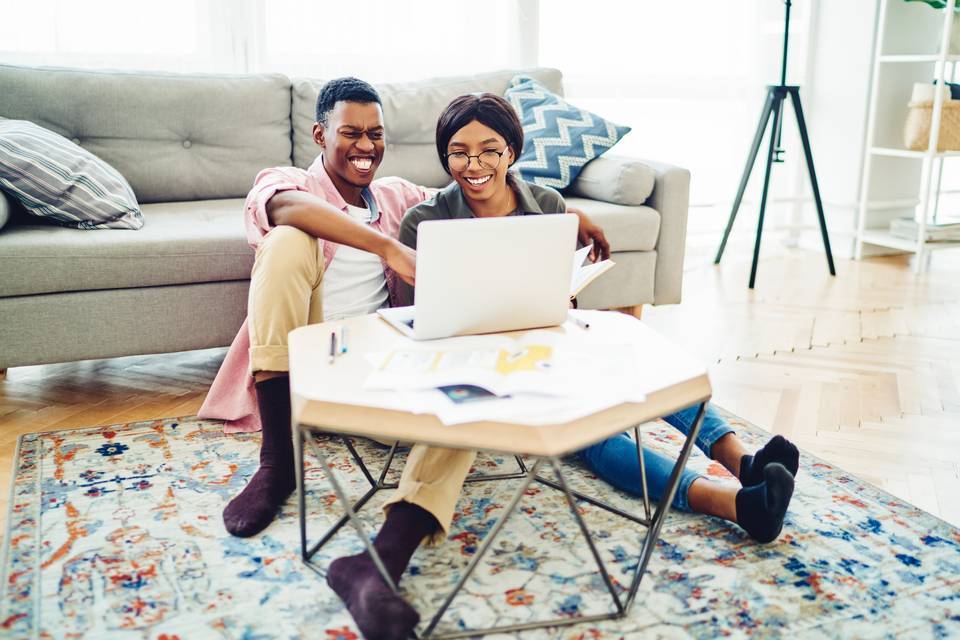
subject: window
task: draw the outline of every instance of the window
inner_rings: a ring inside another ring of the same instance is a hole
[[[0,23],[0,55],[5,62],[85,67],[182,70],[213,70],[212,38],[200,38],[201,33],[207,34],[211,7],[210,2],[187,0],[166,0],[162,3],[144,3],[121,0],[31,0],[27,2],[4,2],[1,11],[4,19]]]
[[[765,85],[779,82],[783,27],[783,3],[760,0],[749,2],[625,3],[614,0],[591,0],[591,23],[573,18],[581,13],[577,0],[552,0],[540,3],[538,64],[562,69],[567,98],[577,105],[634,128],[616,147],[615,153],[660,160],[687,167],[692,171],[691,203],[704,204],[732,200],[763,103]],[[797,3],[792,10],[788,82],[802,77],[806,55],[807,3]],[[802,156],[798,139],[793,141],[795,125],[791,114],[784,129],[788,159]],[[774,179],[790,179],[781,170]]]
[[[516,2],[487,2],[480,10],[484,17],[482,28],[476,28],[478,5],[441,0],[368,0],[361,4],[341,2],[324,3],[301,0],[262,0],[259,4],[261,34],[255,69],[319,78],[355,75],[374,82],[413,80],[438,75],[457,75],[517,66],[513,35],[516,18]]]

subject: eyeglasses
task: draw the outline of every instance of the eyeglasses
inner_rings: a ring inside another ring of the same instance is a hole
[[[470,155],[464,152],[454,152],[445,154],[448,167],[454,171],[464,171],[469,167],[471,158],[476,158],[480,168],[489,169],[494,169],[498,167],[502,156],[508,149],[499,152],[492,150],[487,150],[477,155]]]

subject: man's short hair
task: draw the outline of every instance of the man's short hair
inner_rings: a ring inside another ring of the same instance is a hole
[[[488,93],[462,95],[454,99],[439,117],[436,130],[436,145],[439,157],[445,171],[450,174],[446,159],[448,142],[458,130],[475,120],[491,128],[504,138],[508,145],[513,149],[515,162],[522,152],[524,140],[522,125],[516,112],[507,100],[495,94]]]
[[[376,89],[368,83],[354,77],[345,77],[331,80],[325,83],[320,89],[316,106],[316,122],[327,127],[329,115],[337,102],[344,101],[363,103],[376,103],[382,105],[382,101]]]

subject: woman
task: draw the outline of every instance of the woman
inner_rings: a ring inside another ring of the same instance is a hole
[[[523,181],[509,170],[523,148],[523,133],[519,119],[509,103],[495,94],[464,95],[454,99],[438,119],[436,141],[439,158],[453,182],[432,199],[409,209],[401,224],[399,240],[415,249],[419,222],[430,220],[566,212],[565,201],[556,190]],[[741,481],[740,489],[712,481],[692,471],[685,469],[672,504],[675,509],[717,516],[736,523],[759,542],[770,542],[779,535],[794,486],[794,477],[798,469],[798,450],[782,436],[776,436],[752,456],[724,419],[708,406],[696,444],[706,455],[719,462]],[[641,496],[636,446],[624,433],[577,452],[578,457],[599,476],[621,490]],[[647,448],[643,452],[650,496],[658,500],[664,493],[674,460]],[[665,417],[667,422],[684,433],[690,433],[698,408],[693,407]],[[401,296],[412,303],[414,290],[407,285]]]

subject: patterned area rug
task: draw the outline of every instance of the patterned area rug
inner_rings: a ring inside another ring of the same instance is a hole
[[[322,577],[301,564],[295,504],[291,499],[277,522],[256,538],[241,540],[226,535],[219,515],[227,500],[238,492],[256,466],[257,434],[224,436],[218,423],[187,418],[23,436],[17,456],[3,566],[0,637],[178,640],[201,638],[315,638],[349,640],[360,634]],[[709,517],[671,513],[629,619],[524,633],[523,638],[561,638],[770,636],[837,637],[941,637],[960,635],[960,530],[819,460],[804,455],[789,519],[777,543],[755,545],[736,527]],[[576,617],[609,611],[612,604],[561,494],[545,487],[531,488],[489,555],[441,622],[440,630],[466,629],[562,616]],[[506,504],[518,480],[468,484],[449,540],[440,547],[419,550],[401,588],[428,619]],[[583,514],[618,585],[628,582],[639,549],[640,531],[602,510],[584,506]],[[308,469],[310,530],[315,537],[336,518],[335,500],[320,468]],[[639,514],[641,503],[613,490],[570,461],[574,483]],[[332,440],[324,444],[333,464],[357,496],[366,486],[343,446]],[[666,451],[678,449],[681,435],[663,422],[645,425],[645,442]],[[346,528],[319,554],[318,565],[361,549],[361,542]],[[731,481],[724,471],[696,451],[690,464],[722,481]],[[478,457],[478,472],[514,469],[512,458]],[[373,470],[381,467],[385,450],[361,441],[358,446]],[[767,435],[731,416],[744,440],[756,445]],[[378,525],[382,491],[363,512],[369,526]]]

